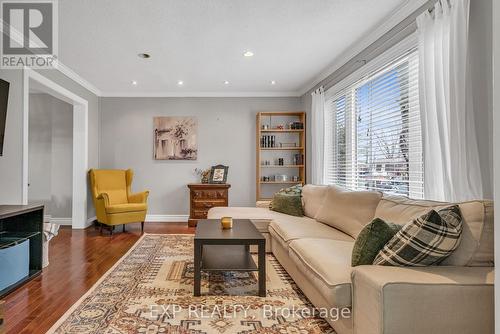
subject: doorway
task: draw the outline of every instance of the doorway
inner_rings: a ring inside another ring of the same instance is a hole
[[[28,203],[43,203],[45,207],[43,220],[61,225],[72,225],[72,172],[73,118],[72,105],[36,89],[34,85],[30,85],[29,106],[29,148],[28,159],[29,165],[28,192]]]
[[[23,94],[23,196],[23,204],[28,204],[29,195],[30,155],[30,142],[29,138],[30,130],[29,122],[30,118],[30,91],[44,94],[68,104],[67,112],[71,113],[72,152],[71,171],[71,213],[70,220],[66,219],[66,223],[71,225],[73,229],[79,229],[86,228],[89,224],[87,221],[87,180],[88,158],[88,105],[87,101],[37,72],[31,69],[24,69]]]

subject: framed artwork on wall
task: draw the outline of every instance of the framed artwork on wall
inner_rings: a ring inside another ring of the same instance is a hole
[[[197,160],[197,117],[172,117],[154,117],[154,160]]]

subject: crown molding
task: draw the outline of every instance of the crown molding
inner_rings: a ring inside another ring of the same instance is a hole
[[[58,70],[63,74],[74,81],[94,94],[98,96],[102,96],[102,92],[95,86],[75,72],[74,71],[59,60],[58,60],[56,68]]]
[[[272,92],[202,92],[204,91],[198,92],[195,91],[191,92],[187,91],[185,92],[104,92],[99,96],[106,97],[300,97],[302,94],[296,91]]]
[[[429,0],[407,0],[397,8],[380,24],[359,40],[352,45],[332,62],[327,68],[319,73],[313,80],[306,84],[299,90],[300,96],[304,95],[337,70],[389,31],[425,4],[429,2]]]
[[[247,91],[225,92],[196,91],[174,92],[144,92],[146,91],[138,92],[104,92],[79,75],[63,63],[58,60],[57,70],[83,87],[100,97],[299,97],[303,95],[303,93],[296,91],[279,91],[275,92],[267,91]]]
[[[217,92],[203,91],[199,92],[195,91],[191,92],[190,91],[182,92],[151,92],[103,92],[63,63],[58,60],[57,70],[83,87],[100,97],[299,97],[304,94],[297,91],[286,91],[270,92],[260,91],[254,92],[250,91],[236,92]]]
[[[101,97],[101,91],[95,86],[72,70],[58,59],[57,64],[54,69],[58,70],[60,72],[80,85],[96,95]],[[23,43],[23,34],[18,31],[18,30],[11,26],[10,29],[11,37],[16,41],[21,44]],[[3,34],[3,32],[5,23],[0,19],[0,29]],[[35,46],[40,46],[36,42],[30,39],[30,43],[35,43]]]

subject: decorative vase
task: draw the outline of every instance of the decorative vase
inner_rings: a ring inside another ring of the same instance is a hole
[[[202,174],[201,179],[201,183],[205,184],[208,183],[209,183],[210,170],[205,170]]]

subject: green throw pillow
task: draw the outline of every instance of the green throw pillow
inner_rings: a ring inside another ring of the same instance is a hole
[[[301,196],[302,188],[300,185],[298,185],[288,188],[282,189],[274,195],[272,200],[270,204],[270,209],[274,211],[284,213],[290,215],[302,217],[303,216],[303,212]]]
[[[386,244],[390,240],[394,237],[394,235],[403,227],[396,224],[386,222],[379,218],[374,218],[372,222],[365,226],[359,234],[355,242],[352,253],[351,263],[352,267],[360,265],[371,265],[379,252]]]

